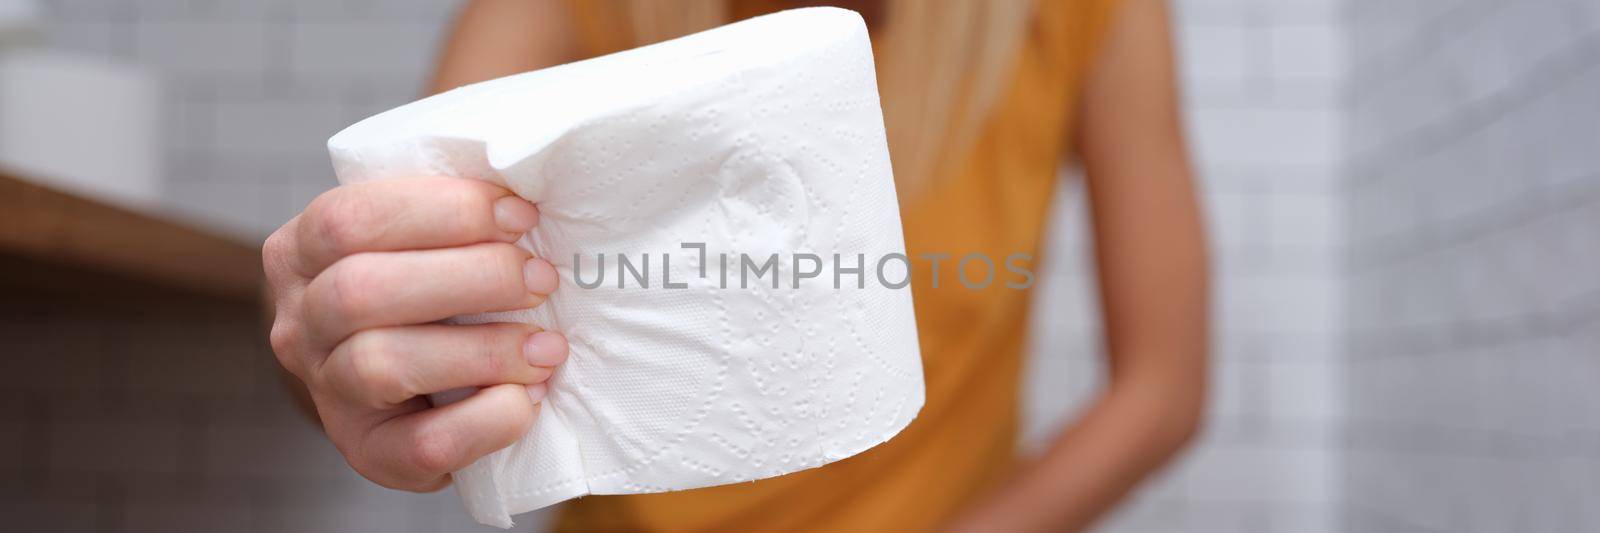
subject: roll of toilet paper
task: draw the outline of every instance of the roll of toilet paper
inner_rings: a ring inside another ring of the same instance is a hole
[[[614,55],[467,86],[370,117],[330,138],[329,148],[341,182],[430,174],[480,178],[502,184],[541,207],[541,225],[518,243],[556,265],[563,281],[547,303],[535,309],[468,317],[460,322],[523,321],[566,334],[572,354],[554,376],[536,424],[520,442],[480,460],[453,477],[470,511],[479,522],[509,528],[511,516],[581,495],[659,492],[755,480],[812,468],[856,454],[890,439],[912,420],[923,405],[923,381],[897,204],[866,28],[858,15],[838,8],[808,8],[769,15]]]

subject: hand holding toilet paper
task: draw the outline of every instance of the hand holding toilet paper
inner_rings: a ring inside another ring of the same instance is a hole
[[[924,391],[910,289],[879,284],[874,258],[905,252],[866,27],[853,11],[812,7],[760,17],[643,48],[456,89],[364,119],[328,140],[340,182],[425,175],[492,180],[540,206],[543,221],[517,243],[557,266],[562,286],[539,308],[456,318],[461,323],[521,321],[566,334],[572,355],[556,373],[534,426],[520,441],[457,472],[453,478],[471,514],[482,523],[508,528],[514,515],[587,494],[649,493],[719,485],[783,475],[849,457],[885,441],[903,429],[921,409]],[[777,283],[728,283],[718,272],[736,272],[742,257],[763,261],[775,253]],[[822,276],[794,284],[798,253],[822,257],[830,266]],[[622,257],[645,272],[618,270]]]

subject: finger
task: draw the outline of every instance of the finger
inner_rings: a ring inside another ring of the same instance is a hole
[[[470,179],[431,177],[364,182],[337,187],[314,199],[301,216],[295,235],[299,251],[298,268],[302,275],[311,278],[343,257],[363,252],[410,250],[451,247],[484,242],[512,242],[538,224],[538,210],[506,189],[483,181]]]
[[[310,282],[302,296],[303,314],[313,340],[321,346],[331,347],[355,331],[369,328],[427,323],[458,315],[530,308],[539,305],[557,285],[556,272],[552,265],[511,244],[491,243],[448,249],[359,254],[342,259]]]
[[[506,384],[484,388],[462,401],[393,418],[379,424],[366,434],[362,449],[367,455],[372,471],[362,473],[382,485],[403,490],[432,490],[443,486],[447,474],[465,467],[481,457],[510,445],[527,433],[534,420],[536,399],[530,396],[527,386]]]
[[[299,276],[289,264],[296,254],[293,232],[300,219],[296,216],[264,241],[262,254],[266,282],[266,302],[270,303],[266,310],[272,323],[269,339],[275,355],[282,366],[292,374],[303,379],[307,360],[303,332],[297,316],[304,286],[308,280]]]
[[[302,284],[308,279],[299,275],[297,265],[299,252],[296,237],[302,216],[297,215],[271,234],[264,240],[261,252],[265,277],[269,289],[275,293]]]
[[[554,367],[565,361],[568,349],[566,341],[560,334],[521,324],[497,323],[477,325],[428,325],[369,329],[358,332],[337,347],[320,370],[328,390],[336,391],[347,400],[374,409],[390,409],[416,396],[460,388],[513,383],[528,385],[539,384],[550,378]]]

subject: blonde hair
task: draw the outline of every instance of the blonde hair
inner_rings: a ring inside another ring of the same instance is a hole
[[[884,0],[887,16],[881,28],[874,28],[880,92],[895,174],[903,200],[938,179],[970,149],[993,105],[1005,89],[1033,12],[1031,0]],[[633,45],[648,44],[728,23],[730,0],[619,0],[630,21]]]

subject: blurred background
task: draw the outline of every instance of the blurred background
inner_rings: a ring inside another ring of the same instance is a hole
[[[1588,0],[1180,0],[1175,3],[1189,128],[1210,221],[1216,266],[1214,394],[1200,442],[1099,528],[1107,532],[1600,531],[1600,289],[1600,3]],[[479,531],[451,492],[420,496],[383,490],[359,478],[284,396],[253,303],[259,240],[333,183],[323,141],[346,124],[417,97],[456,2],[437,0],[0,0],[0,278],[0,528],[18,531]],[[1099,385],[1099,329],[1081,193],[1064,186],[1036,304],[1025,445],[1041,444]]]

